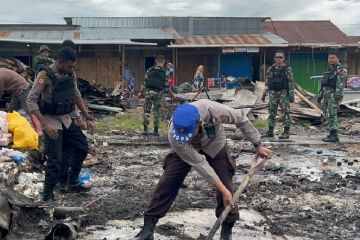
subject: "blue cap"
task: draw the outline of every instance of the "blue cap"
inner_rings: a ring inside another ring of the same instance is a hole
[[[174,112],[173,117],[173,131],[172,136],[175,141],[182,143],[190,141],[195,134],[195,131],[200,118],[200,115],[198,109],[194,106],[190,104],[186,103],[184,103],[177,107]]]

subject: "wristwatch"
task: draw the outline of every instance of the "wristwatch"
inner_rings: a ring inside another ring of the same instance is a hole
[[[94,121],[94,118],[91,116],[89,116],[85,118],[87,121]]]
[[[257,148],[261,145],[261,141],[257,141],[259,142],[253,143],[253,144],[255,148]]]

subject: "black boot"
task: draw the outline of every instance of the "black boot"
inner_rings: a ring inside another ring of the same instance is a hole
[[[69,192],[86,192],[91,190],[91,187],[85,185],[79,181],[79,172],[72,171],[70,168],[68,175],[68,182],[66,191]]]
[[[155,230],[155,227],[159,219],[155,217],[145,215],[144,218],[144,225],[141,231],[135,236],[134,240],[152,240],[154,239],[153,235]]]
[[[267,131],[265,136],[269,138],[273,138],[274,136],[274,128],[273,127],[269,127],[269,130]]]
[[[146,125],[144,125],[144,128],[143,135],[148,135],[148,126]]]
[[[44,185],[42,200],[45,202],[50,202],[55,201],[54,193],[53,193],[55,185],[53,184],[49,184],[45,182]]]
[[[279,136],[279,139],[289,139],[289,134],[290,128],[284,128],[284,132]]]
[[[158,128],[156,125],[154,128],[153,135],[155,136],[159,136],[159,133]]]
[[[54,191],[61,193],[66,193],[67,189],[67,184],[65,183],[59,183],[55,186]]]
[[[339,139],[337,130],[330,130],[330,135],[325,138],[321,139],[325,142],[339,142]]]
[[[232,229],[234,225],[234,223],[225,223],[223,224],[222,225],[221,233],[220,238],[220,240],[232,240]]]
[[[63,174],[62,175],[60,178],[59,182],[55,187],[54,191],[62,193],[66,193],[67,189],[68,179],[69,179],[68,174],[68,172],[67,172]]]

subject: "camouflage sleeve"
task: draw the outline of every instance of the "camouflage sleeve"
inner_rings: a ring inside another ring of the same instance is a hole
[[[270,66],[267,70],[265,78],[265,88],[263,94],[263,96],[266,96],[267,95],[269,90],[268,89],[268,80],[271,76],[271,70],[270,72],[271,67]]]
[[[169,75],[167,72],[165,79],[165,86],[164,90],[165,92],[169,92],[171,89],[170,88],[169,79]]]
[[[147,82],[148,78],[148,71],[150,70],[147,70],[144,77],[144,80],[141,86],[140,91],[144,91],[145,89],[145,83]]]
[[[34,65],[49,63],[54,63],[54,59],[46,57],[36,56],[34,60]]]
[[[289,86],[289,91],[293,91],[294,89],[294,84],[295,86],[294,82],[293,71],[291,67],[289,65],[288,67],[287,75]]]
[[[295,85],[294,81],[292,68],[289,65],[287,71],[287,75],[289,90],[288,94],[290,99],[294,99],[294,85]]]
[[[335,97],[340,98],[342,98],[343,92],[343,90],[345,86],[347,79],[347,70],[343,67],[339,67],[336,71],[337,78],[336,85],[335,93]]]

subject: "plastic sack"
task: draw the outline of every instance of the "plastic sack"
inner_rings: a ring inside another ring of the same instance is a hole
[[[34,130],[28,121],[17,112],[13,111],[15,112],[9,113],[7,114],[8,126],[9,132],[13,133],[13,148],[17,148],[31,150],[38,149],[38,135]]]
[[[84,184],[89,184],[91,182],[92,178],[91,174],[89,169],[85,168],[81,169],[81,171],[79,177],[79,181]]]
[[[5,134],[8,133],[8,126],[7,117],[7,113],[3,111],[0,111],[0,126],[1,132]]]

